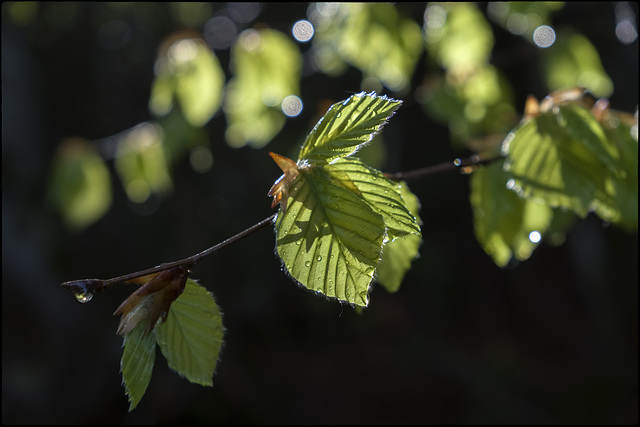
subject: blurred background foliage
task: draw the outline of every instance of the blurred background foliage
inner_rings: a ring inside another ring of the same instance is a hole
[[[109,277],[193,254],[257,222],[271,213],[266,193],[279,172],[266,153],[270,150],[295,158],[305,136],[330,105],[364,89],[404,100],[404,106],[361,156],[369,165],[391,172],[423,167],[479,151],[493,151],[520,119],[529,93],[540,99],[553,90],[582,85],[597,97],[608,97],[614,109],[637,112],[638,74],[637,3],[534,2],[349,4],[335,3],[144,3],[6,2],[2,4],[3,344],[3,422],[8,423],[136,423],[141,422],[312,423],[497,423],[506,422],[637,423],[637,234],[606,226],[594,214],[576,223],[561,246],[541,245],[527,262],[499,270],[475,240],[467,176],[451,174],[410,183],[422,206],[424,243],[398,294],[373,291],[371,307],[360,314],[302,291],[283,275],[273,253],[274,235],[264,231],[198,265],[193,274],[215,294],[224,316],[226,344],[212,390],[192,385],[158,365],[146,397],[135,412],[127,415],[118,369],[121,342],[111,313],[131,289],[114,289],[82,307],[57,286],[61,281],[83,277]],[[524,222],[546,221],[550,213],[512,196]],[[522,236],[522,224],[511,224],[517,259],[526,259],[533,249]],[[550,229],[566,230],[563,216],[554,214]],[[491,182],[476,180],[472,184],[491,192]],[[485,177],[502,182],[499,173]]]

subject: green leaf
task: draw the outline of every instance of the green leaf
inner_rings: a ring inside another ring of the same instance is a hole
[[[611,141],[613,141],[619,152],[619,159],[615,165],[615,173],[609,174],[606,179],[602,188],[598,189],[593,205],[594,210],[602,219],[611,222],[631,231],[637,231],[638,227],[638,155],[637,124],[625,123],[614,117],[610,120],[613,126],[609,125],[605,129]],[[635,134],[632,133],[632,126],[635,126]]]
[[[181,37],[171,42],[158,58],[156,66],[157,77],[153,84],[149,104],[150,110],[157,116],[163,116],[170,112],[173,107],[173,101],[177,100],[185,118],[192,126],[200,127],[207,123],[220,107],[225,78],[224,73],[216,56],[202,39]]]
[[[573,120],[579,116],[563,114],[583,107],[576,106],[562,106],[549,113],[543,113],[523,124],[506,138],[503,147],[503,153],[507,154],[506,168],[513,177],[507,184],[509,188],[526,198],[532,198],[545,203],[550,206],[570,209],[583,218],[589,212],[596,190],[606,178],[609,171],[601,156],[605,149],[597,150],[590,143],[604,143],[596,134],[586,137],[589,132],[590,125],[578,126]],[[572,129],[567,129],[570,122]],[[566,117],[572,117],[568,122]]]
[[[476,69],[485,65],[490,57],[494,42],[493,32],[485,17],[475,4],[466,2],[454,3],[429,4],[425,13],[425,36],[428,51],[440,64],[449,73],[462,77],[471,73]]]
[[[414,234],[420,237],[420,227],[415,216],[407,207],[402,195],[406,187],[385,177],[383,173],[362,163],[358,158],[347,157],[334,160],[331,164],[324,166],[324,170],[330,175],[334,182],[338,183],[344,187],[349,188],[366,201],[374,211],[382,215],[388,234],[387,238],[390,242],[397,237],[409,234]]]
[[[289,190],[289,202],[285,213],[280,210],[276,222],[277,251],[290,275],[308,289],[357,305],[364,306],[368,305],[368,290],[379,259],[386,232],[383,217],[354,192],[353,186],[345,179],[336,181],[334,177],[340,169],[336,167],[329,171],[319,165],[301,169]]]
[[[402,101],[392,99],[385,96],[377,96],[374,92],[367,94],[363,92],[352,96],[343,102],[333,104],[307,137],[300,152],[299,159],[307,161],[312,164],[326,164],[337,158],[347,156],[355,152],[371,140],[374,135],[379,132],[387,121],[401,105]]]
[[[553,211],[549,206],[519,197],[516,193],[507,190],[507,185],[510,175],[503,170],[503,161],[496,161],[489,165],[477,170],[472,174],[470,184],[470,201],[473,211],[473,219],[475,235],[482,248],[494,261],[498,266],[505,267],[511,259],[526,260],[541,241],[533,237],[532,233],[538,232],[541,239],[551,224],[553,217]]]
[[[420,26],[412,20],[401,17],[394,5],[387,3],[336,3],[335,6],[325,7],[323,13],[315,13],[314,58],[319,67],[326,73],[334,74],[335,71],[343,71],[343,61],[351,64],[361,70],[369,84],[381,82],[392,91],[401,91],[408,86],[414,69],[423,48],[422,37]]]
[[[112,201],[111,178],[107,167],[102,159],[86,140],[74,138],[66,140],[60,145],[53,161],[51,184],[49,196],[52,202],[60,212],[67,226],[73,230],[80,230],[92,224],[104,215],[109,208]]]
[[[542,25],[553,25],[552,15],[564,8],[565,2],[550,1],[550,2],[507,2],[499,4],[495,4],[491,12],[491,19],[495,22],[499,23],[503,28],[514,34],[520,35],[527,40],[533,42],[532,36],[536,28]]]
[[[250,29],[242,32],[231,49],[231,67],[235,74],[234,78],[228,83],[225,95],[224,109],[228,124],[225,136],[228,144],[234,147],[241,147],[248,144],[255,148],[262,148],[281,130],[285,122],[285,116],[282,110],[282,101],[289,95],[299,96],[299,85],[302,67],[302,57],[298,48],[286,34],[270,29]]]
[[[164,195],[170,192],[172,188],[172,182],[163,145],[163,132],[159,125],[152,123],[144,123],[135,127],[122,138],[118,143],[115,162],[116,169],[121,179],[130,200],[136,203],[143,203],[153,193]]]
[[[171,305],[165,323],[155,329],[158,344],[167,361],[170,368],[193,383],[209,386],[213,384],[212,380],[223,338],[223,329],[221,315],[213,297],[207,290],[192,279],[188,279],[184,291]]]
[[[390,293],[396,292],[399,288],[406,273],[409,269],[412,261],[416,258],[421,242],[421,237],[420,233],[411,233],[411,234],[400,237],[386,243],[383,248],[382,256],[378,264],[376,272],[376,279]],[[418,214],[420,204],[418,199],[409,189],[405,182],[401,182],[398,186],[401,196],[409,212],[414,216],[416,225],[422,224]]]
[[[124,336],[124,348],[121,363],[121,370],[126,393],[130,404],[129,411],[132,411],[137,405],[145,393],[151,377],[155,359],[155,346],[156,340],[154,332],[145,334],[145,325],[140,324]]]
[[[544,56],[545,76],[549,90],[553,91],[565,88],[578,86],[586,88],[597,97],[609,97],[613,91],[613,84],[603,67],[597,50],[586,37],[580,34],[564,32],[559,34],[555,43],[550,47],[544,50]]]

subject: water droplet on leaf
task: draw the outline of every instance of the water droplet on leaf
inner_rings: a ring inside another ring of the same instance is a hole
[[[316,258],[318,262],[322,261],[322,255],[321,257],[320,255]]]
[[[311,263],[310,261],[306,261],[305,263],[305,267],[310,267]]]

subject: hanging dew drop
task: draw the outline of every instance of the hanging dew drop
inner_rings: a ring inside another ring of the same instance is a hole
[[[91,293],[78,292],[74,294],[74,295],[78,302],[82,303],[86,303],[90,301],[93,297],[93,294]]]

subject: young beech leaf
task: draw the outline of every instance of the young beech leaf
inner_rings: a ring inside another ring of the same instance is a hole
[[[584,108],[574,104],[569,104],[552,109],[550,112],[542,113],[521,125],[508,136],[503,144],[503,151],[507,156],[505,168],[513,178],[507,182],[508,187],[523,197],[535,199],[552,207],[559,207],[571,210],[583,218],[589,211],[597,190],[609,174],[613,159],[605,160],[612,147],[604,140],[596,122],[577,124],[586,117],[577,111]],[[568,129],[569,123],[573,129]]]
[[[337,158],[346,156],[354,153],[371,140],[376,133],[380,131],[387,121],[401,105],[402,101],[389,98],[385,96],[379,96],[372,92],[367,95],[363,92],[352,96],[346,100],[332,105],[310,133],[306,139],[300,152],[299,160],[305,160],[311,164],[326,164]]]
[[[147,333],[146,328],[144,324],[139,324],[124,335],[124,348],[121,363],[121,370],[126,393],[130,404],[129,411],[132,411],[137,405],[145,393],[151,377],[155,359],[155,346],[156,340],[153,333]]]
[[[386,243],[383,249],[382,256],[379,262],[376,272],[376,279],[388,292],[392,293],[398,291],[405,274],[409,269],[413,260],[417,257],[419,248],[421,243],[421,233],[413,233],[400,237]],[[421,223],[418,213],[420,207],[420,203],[418,199],[409,189],[405,182],[396,184],[403,201],[406,203],[406,207],[414,218],[414,225],[418,227]]]
[[[503,161],[498,161],[474,171],[470,179],[470,201],[473,211],[474,232],[478,241],[484,250],[500,268],[506,266],[512,258],[522,261],[528,259],[540,242],[535,239],[530,239],[531,232],[536,232],[541,236],[545,236],[551,226],[554,214],[552,208],[547,205],[519,197],[513,191],[505,191],[510,175],[503,170]]]
[[[397,237],[409,234],[414,234],[420,237],[420,227],[415,215],[408,209],[401,191],[402,185],[387,178],[379,171],[366,165],[356,158],[346,157],[335,160],[330,164],[324,166],[324,170],[329,174],[334,181],[346,188],[350,189],[365,201],[378,213],[383,217],[388,233],[388,240],[392,241]]]
[[[167,318],[164,324],[156,328],[154,332],[159,346],[168,363],[169,367],[191,382],[207,386],[212,386],[212,380],[223,338],[223,330],[221,314],[212,295],[203,287],[193,280],[188,279],[183,294],[170,306]]]
[[[313,166],[307,169],[301,169],[289,188],[288,209],[278,215],[276,225],[277,251],[290,275],[307,288],[352,304],[364,306],[368,305],[368,289],[378,262],[386,232],[383,217],[378,213],[361,197],[335,180],[323,167]]]
[[[352,304],[363,306],[368,305],[368,290],[382,253],[383,244],[402,236],[410,234],[417,237],[418,246],[420,239],[420,227],[416,218],[407,207],[402,197],[400,185],[388,179],[380,172],[349,156],[370,140],[394,113],[402,102],[374,94],[360,93],[332,106],[311,132],[303,145],[297,162],[270,153],[285,174],[271,188],[268,195],[274,197],[272,208],[280,201],[282,209],[276,220],[277,251],[290,275],[307,288]]]
[[[150,332],[155,326],[159,318],[165,319],[170,306],[183,291],[188,275],[188,270],[184,267],[178,267],[136,279],[133,283],[145,283],[127,298],[115,311],[113,316],[122,314],[117,333],[124,336],[140,324],[144,324],[146,333]]]

